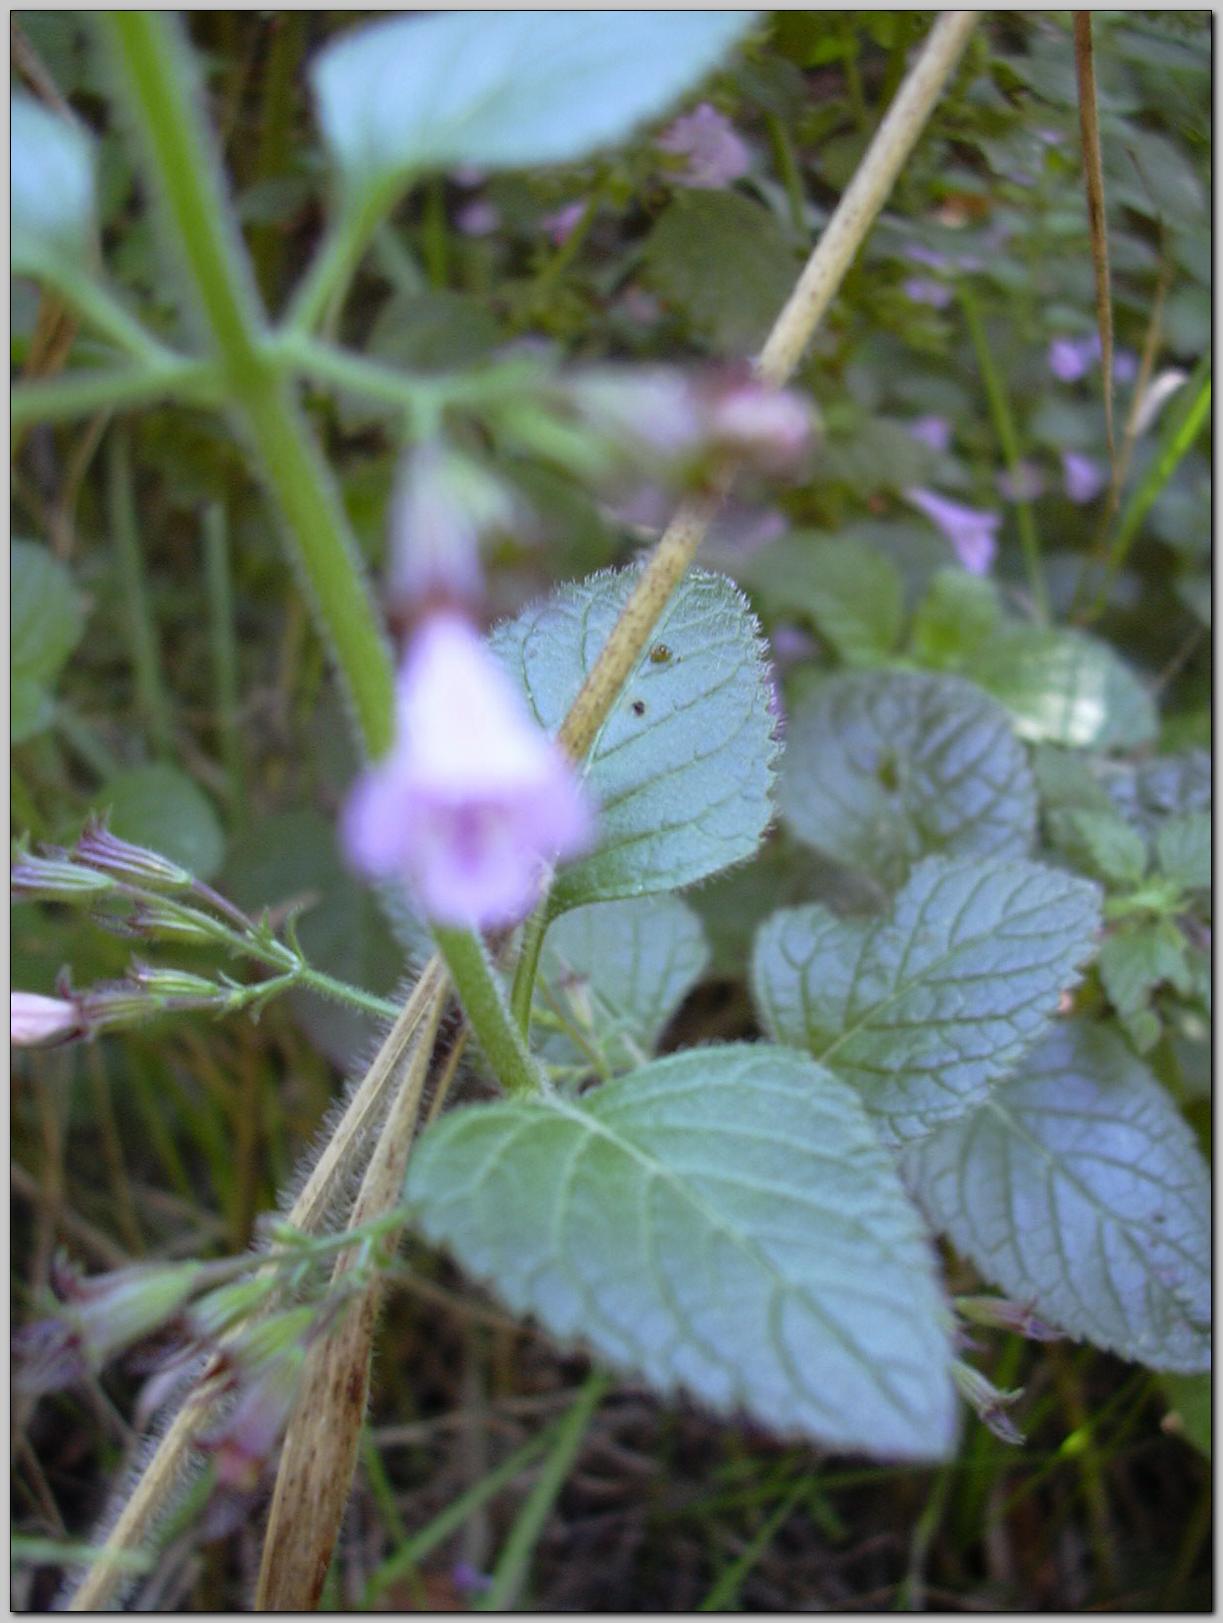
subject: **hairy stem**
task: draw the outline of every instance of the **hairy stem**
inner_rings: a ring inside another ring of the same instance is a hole
[[[435,925],[432,933],[446,963],[467,1020],[502,1085],[512,1094],[534,1095],[542,1089],[542,1072],[531,1056],[522,1030],[512,1015],[494,965],[482,940],[474,932]]]
[[[321,1596],[354,1471],[368,1388],[370,1357],[383,1286],[377,1277],[348,1306],[338,1327],[315,1344],[308,1355],[277,1475],[255,1601],[257,1611],[314,1610]],[[353,1229],[382,1217],[397,1206],[441,1012],[440,1002],[434,1002],[422,1022],[385,1126],[365,1174],[348,1226]],[[339,1287],[363,1258],[367,1247],[350,1247],[340,1254],[333,1273],[333,1287]]]
[[[197,292],[228,387],[255,447],[264,480],[286,522],[294,557],[313,601],[315,615],[351,699],[362,744],[375,757],[389,749],[393,731],[392,668],[388,646],[372,610],[357,549],[337,494],[282,378],[223,192],[221,178],[194,96],[190,93],[191,67],[174,22],[162,12],[131,11],[110,13],[111,31],[166,207]]]

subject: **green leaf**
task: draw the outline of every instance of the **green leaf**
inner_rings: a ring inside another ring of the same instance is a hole
[[[1160,827],[1156,836],[1156,852],[1161,871],[1186,891],[1207,891],[1211,888],[1212,868],[1212,828],[1210,815],[1204,811],[1171,817]]]
[[[880,665],[894,649],[900,634],[904,611],[903,582],[888,558],[855,543],[799,530],[769,547],[763,567],[746,578],[771,613],[795,613],[809,618],[845,663],[852,665]]]
[[[753,12],[552,12],[510,11],[402,16],[353,29],[322,50],[312,66],[311,77],[324,139],[351,195],[392,195],[416,173],[470,163],[492,170],[574,162],[627,138],[641,121],[658,115],[714,68],[754,19]]]
[[[1150,1005],[1153,992],[1166,981],[1187,997],[1194,990],[1186,939],[1171,918],[1127,922],[1108,936],[1100,951],[1098,967],[1101,983],[1139,1052],[1145,1053],[1157,1044],[1163,1027]]]
[[[156,764],[124,770],[111,779],[94,798],[94,809],[109,814],[110,827],[117,836],[134,844],[144,846],[170,858],[201,879],[209,879],[219,871],[224,857],[224,834],[211,803],[191,778],[169,764]]]
[[[994,636],[1001,620],[1001,605],[997,589],[991,581],[957,568],[938,570],[915,614],[911,632],[912,654],[922,665],[941,670],[958,670]]]
[[[450,1113],[423,1135],[411,1159],[405,1191],[421,1228],[519,1313],[530,1313],[561,1339],[581,1338],[613,1366],[644,1377],[665,1393],[682,1389],[721,1412],[741,1410],[763,1425],[816,1438],[826,1445],[903,1458],[945,1457],[957,1427],[950,1380],[948,1321],[929,1248],[885,1152],[850,1089],[804,1056],[762,1044],[703,1048],[659,1061],[570,1103],[562,1097],[479,1106]]]
[[[747,356],[756,350],[790,291],[796,264],[793,246],[777,217],[755,200],[733,191],[696,190],[677,194],[658,219],[644,245],[645,275],[655,291],[669,304],[675,306],[718,353]]]
[[[928,859],[916,868],[885,919],[867,923],[840,920],[817,904],[776,913],[758,935],[752,970],[753,993],[764,1027],[777,1041],[804,1048],[852,1084],[892,1139],[906,1142],[966,1113],[985,1096],[991,1084],[1009,1072],[1043,1030],[1089,954],[1100,916],[1097,888],[1061,872],[1023,861]]]
[[[1103,787],[1118,810],[1148,836],[1155,836],[1163,819],[1178,814],[1210,811],[1212,800],[1211,757],[1205,749],[1191,749],[1180,754],[1155,758],[1137,765],[1127,763],[1109,764],[1102,774]]]
[[[37,679],[13,673],[10,679],[10,745],[17,745],[25,742],[50,726],[55,714],[54,700],[49,692]]]
[[[1136,885],[1142,880],[1147,864],[1147,845],[1141,834],[1114,812],[1102,813],[1085,809],[1068,813],[1069,823],[1092,868],[1102,878],[1123,885]]]
[[[71,259],[79,269],[92,250],[94,195],[92,145],[80,127],[25,95],[14,96],[10,110],[10,220],[12,269],[15,273],[36,275],[57,259]]]
[[[1159,725],[1155,704],[1144,686],[1108,645],[1078,630],[1016,626],[987,641],[966,667],[966,674],[1002,701],[1014,715],[1018,732],[1025,738],[1099,749],[1129,749],[1152,741]]]
[[[677,897],[667,895],[628,901],[601,903],[571,911],[548,928],[536,991],[536,1020],[553,1026],[541,1045],[542,1056],[554,1065],[580,1065],[605,1077],[640,1065],[653,1053],[667,1023],[708,966],[709,951],[699,917]]]
[[[1002,707],[959,678],[918,673],[879,672],[836,676],[796,703],[788,727],[779,794],[780,813],[795,836],[844,863],[865,871],[890,890],[902,884],[913,863],[928,854],[1024,855],[1030,849],[1036,822],[1035,790],[1025,754]]]
[[[1071,1021],[1055,1029],[1015,1076],[1001,1085],[978,1110],[906,1153],[905,1171],[929,1216],[989,1281],[1071,1335],[1155,1368],[1191,1372],[1207,1369],[1210,1355],[1210,1192],[1208,1171],[1190,1131],[1166,1093],[1117,1036],[1103,1028]]]
[[[1164,1374],[1159,1383],[1166,1399],[1171,1406],[1168,1421],[1174,1422],[1168,1428],[1176,1435],[1182,1436],[1207,1459],[1211,1458],[1212,1436],[1212,1376],[1206,1372],[1189,1375]]]
[[[65,567],[43,545],[27,540],[13,540],[10,555],[10,668],[13,679],[24,679],[45,687],[52,684],[80,639],[84,617],[81,600]]]
[[[724,577],[694,571],[671,598],[645,651],[599,735],[586,764],[586,781],[599,806],[599,844],[590,855],[561,872],[551,896],[557,913],[588,902],[623,898],[680,888],[754,854],[771,817],[770,791],[776,750],[764,647],[757,624],[738,589]],[[549,733],[557,730],[636,582],[638,571],[630,569],[567,586],[493,633],[493,647],[524,690],[537,720]]]

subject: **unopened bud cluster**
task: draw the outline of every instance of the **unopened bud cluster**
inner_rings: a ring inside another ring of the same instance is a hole
[[[210,948],[255,959],[283,975],[292,975],[302,964],[298,952],[276,939],[266,924],[252,921],[177,864],[155,852],[119,839],[101,821],[90,819],[72,851],[51,847],[35,853],[19,845],[9,873],[13,901],[38,901],[85,907],[97,925],[124,938]],[[10,994],[10,1040],[15,1047],[52,1046],[137,1024],[169,1011],[208,1010],[220,1015],[262,1001],[279,985],[275,980],[245,987],[222,975],[214,979],[185,970],[134,962],[124,980],[102,983],[83,991],[74,990],[65,971],[58,979],[54,997],[18,990]]]

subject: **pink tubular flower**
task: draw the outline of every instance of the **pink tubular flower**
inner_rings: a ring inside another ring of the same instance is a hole
[[[1001,522],[1001,515],[993,512],[970,509],[920,487],[911,487],[904,492],[907,499],[928,517],[933,524],[947,537],[962,565],[968,572],[979,575],[988,573],[996,551],[996,532]]]
[[[728,119],[708,103],[702,103],[690,114],[678,119],[657,139],[656,144],[662,151],[687,158],[687,166],[670,177],[675,184],[698,189],[721,189],[748,173],[750,157],[747,147]]]
[[[1095,459],[1078,453],[1066,452],[1061,456],[1065,493],[1070,501],[1081,505],[1091,502],[1104,486],[1106,477],[1103,469]]]
[[[501,224],[501,214],[494,204],[483,198],[476,198],[463,204],[456,213],[455,222],[458,229],[463,235],[474,237],[487,236],[497,231]]]
[[[586,847],[592,831],[591,813],[577,777],[559,748],[537,727],[499,664],[468,620],[445,609],[428,616],[414,636],[398,678],[398,735],[391,753],[360,780],[345,810],[344,839],[353,863],[372,877],[406,877],[429,917],[443,924],[479,928],[513,924],[536,902],[548,866]]]
[[[68,1041],[85,1033],[79,1009],[67,1000],[26,992],[15,991],[10,993],[10,1040],[12,1045],[20,1047],[49,1046]]]

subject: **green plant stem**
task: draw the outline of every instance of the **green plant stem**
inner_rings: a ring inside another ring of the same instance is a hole
[[[524,1035],[512,1015],[486,947],[477,934],[467,930],[435,925],[432,932],[467,1018],[494,1071],[508,1093],[518,1095],[538,1094],[543,1088],[543,1076],[527,1047]]]
[[[959,292],[960,304],[986,392],[992,421],[1013,486],[1018,523],[1033,602],[1039,619],[1047,623],[1050,617],[1050,606],[1043,571],[1040,543],[1030,502],[1021,494],[1022,486],[1021,454],[1018,436],[1006,391],[994,361],[984,323],[975,297],[962,281]]]
[[[443,176],[437,175],[430,179],[424,189],[423,220],[423,257],[430,286],[435,289],[444,289],[448,281],[448,235],[445,205]]]
[[[306,987],[322,995],[383,1019],[394,1019],[400,1008],[399,1002],[377,996],[304,964],[290,976],[292,984]]]
[[[294,294],[282,326],[282,332],[309,335],[325,323],[331,325],[331,314],[341,303],[363,254],[386,213],[380,195],[359,207],[342,207],[328,226],[321,244]]]
[[[546,900],[530,915],[525,924],[511,992],[511,1011],[524,1038],[529,1040],[534,990],[542,946],[550,920]]]
[[[721,1572],[718,1578],[699,1606],[700,1613],[740,1610],[740,1591],[743,1583],[768,1548],[773,1539],[788,1519],[808,1486],[808,1479],[801,1476],[766,1520],[740,1556]]]
[[[796,233],[802,235],[806,232],[805,201],[801,176],[792,140],[784,122],[777,113],[769,112],[765,116],[766,128],[776,168],[784,186],[792,225]]]
[[[609,1385],[608,1377],[596,1370],[587,1379],[579,1396],[560,1424],[549,1454],[538,1479],[519,1514],[498,1560],[491,1587],[477,1600],[476,1609],[483,1611],[508,1611],[514,1609],[527,1574],[531,1558],[549,1515],[574,1463],[592,1418]]]
[[[111,12],[110,27],[165,202],[204,311],[231,396],[254,443],[263,476],[295,542],[294,555],[313,600],[315,615],[350,696],[361,743],[375,758],[389,748],[393,734],[393,673],[389,649],[372,610],[357,549],[335,490],[291,398],[265,334],[247,264],[242,255],[198,108],[189,90],[191,66],[182,49],[176,23],[160,12]]]
[[[1110,590],[1126,559],[1146,515],[1199,434],[1211,410],[1212,399],[1211,358],[1207,352],[1186,389],[1188,405],[1168,421],[1155,456],[1126,507],[1111,546],[1101,583],[1085,619],[1089,623],[1097,619],[1106,607]]]
[[[337,388],[379,400],[400,408],[412,419],[426,421],[440,409],[447,395],[446,380],[412,376],[297,332],[284,332],[275,339],[275,354],[282,365],[301,375],[313,377]]]
[[[14,435],[37,424],[95,415],[99,411],[169,400],[199,404],[215,404],[224,397],[218,369],[211,361],[185,359],[153,365],[129,366],[119,369],[75,370],[54,378],[38,379],[14,384],[10,396],[10,429]]]
[[[223,504],[215,501],[206,509],[203,522],[206,585],[209,608],[209,633],[218,743],[226,774],[230,817],[240,824],[247,821],[247,801],[239,709],[238,651],[235,630],[226,515]]]
[[[137,362],[148,367],[166,367],[181,364],[185,359],[163,344],[130,315],[103,283],[95,280],[84,271],[60,259],[49,260],[30,265],[30,272],[41,282],[51,287],[89,329],[109,341]]]
[[[117,425],[111,433],[108,460],[108,509],[109,525],[119,567],[120,585],[126,608],[130,648],[138,704],[146,722],[155,752],[164,759],[173,754],[173,731],[168,697],[163,680],[156,630],[149,601],[140,539],[138,535],[129,439],[124,425]]]

